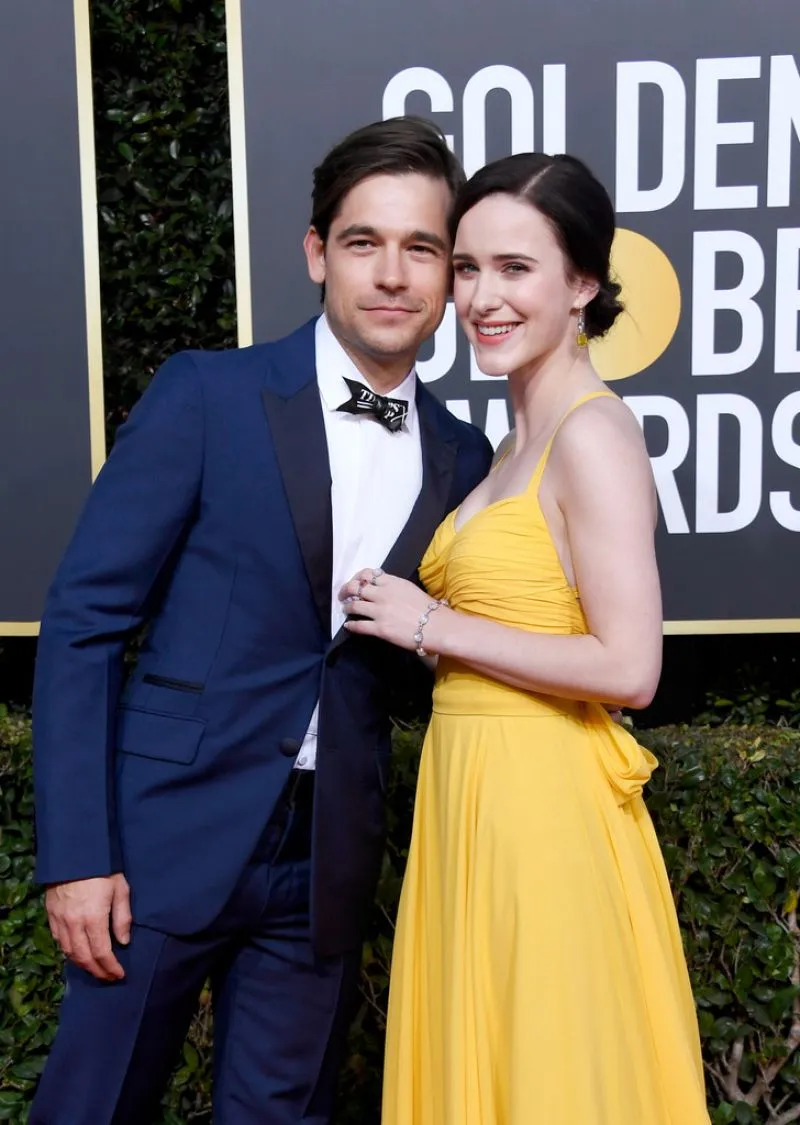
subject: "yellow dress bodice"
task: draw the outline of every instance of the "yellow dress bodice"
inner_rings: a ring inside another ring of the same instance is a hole
[[[432,597],[447,600],[453,609],[522,630],[555,635],[586,635],[588,630],[578,591],[568,582],[539,501],[539,488],[558,428],[572,411],[590,399],[612,394],[603,390],[584,396],[574,403],[554,431],[524,492],[490,503],[460,525],[460,509],[450,513],[437,530],[420,566],[420,577]],[[458,662],[443,657],[438,663],[433,703],[435,713],[457,715],[491,715],[528,717],[567,716],[591,730],[598,757],[620,804],[639,794],[658,762],[623,728],[613,722],[604,706],[526,691],[492,679]]]

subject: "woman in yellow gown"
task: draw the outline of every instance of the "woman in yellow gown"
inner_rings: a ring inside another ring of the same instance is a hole
[[[456,203],[454,260],[456,309],[484,374],[508,377],[516,428],[490,475],[439,528],[419,571],[427,592],[381,571],[360,573],[341,593],[359,604],[350,628],[438,658],[433,713],[422,755],[412,840],[396,932],[387,1038],[383,1125],[709,1125],[693,1002],[670,887],[641,790],[657,762],[614,722],[603,704],[642,707],[652,698],[661,669],[661,607],[653,538],[657,502],[640,428],[624,404],[603,385],[591,366],[586,339],[604,334],[621,310],[608,269],[615,219],[608,195],[583,164],[572,158],[524,154],[491,164],[473,176]]]

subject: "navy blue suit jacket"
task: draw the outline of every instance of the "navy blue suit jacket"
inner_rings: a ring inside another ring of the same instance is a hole
[[[312,930],[317,951],[330,955],[355,946],[375,888],[384,842],[383,794],[390,747],[387,684],[404,654],[373,638],[330,634],[332,528],[329,461],[315,370],[314,321],[281,341],[233,351],[179,353],[164,364],[126,422],[95,484],[48,596],[39,643],[34,698],[34,749],[39,881],[53,883],[124,871],[130,883],[135,921],[178,934],[198,932],[218,915],[247,863],[285,783],[318,698],[320,706],[313,854]],[[481,431],[452,417],[420,383],[417,393],[423,461],[423,487],[410,518],[383,565],[388,572],[411,578],[438,523],[486,475],[492,451]],[[149,628],[135,668],[126,682],[124,652],[131,633],[147,622]]]

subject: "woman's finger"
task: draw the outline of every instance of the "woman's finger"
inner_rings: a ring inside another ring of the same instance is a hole
[[[350,632],[365,635],[377,635],[378,629],[378,625],[371,619],[365,617],[360,619],[349,619],[344,622],[344,628]]]
[[[379,608],[373,600],[364,598],[359,598],[346,603],[344,607],[347,615],[364,616],[373,619],[379,611]]]
[[[357,596],[364,589],[367,584],[366,580],[363,580],[357,576],[353,576],[342,588],[339,593],[340,600],[345,600],[349,597]]]
[[[347,597],[355,596],[367,586],[375,586],[384,582],[387,576],[381,567],[365,568],[355,574],[342,588],[339,592],[339,597],[342,601]]]
[[[359,602],[365,602],[363,601],[374,602],[380,600],[381,596],[380,588],[369,584],[362,587],[358,595]]]
[[[367,584],[359,588],[350,588],[349,583],[346,596],[342,600],[347,603],[352,604],[359,604],[365,601],[374,602],[380,599],[380,587]]]

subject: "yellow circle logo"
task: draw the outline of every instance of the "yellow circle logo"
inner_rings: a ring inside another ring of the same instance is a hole
[[[680,286],[675,270],[665,253],[654,243],[639,233],[621,227],[616,234],[611,256],[613,274],[622,288],[620,299],[626,307],[606,337],[590,342],[591,358],[597,372],[607,382],[628,378],[644,370],[662,355],[670,343],[678,326],[681,308]]]

